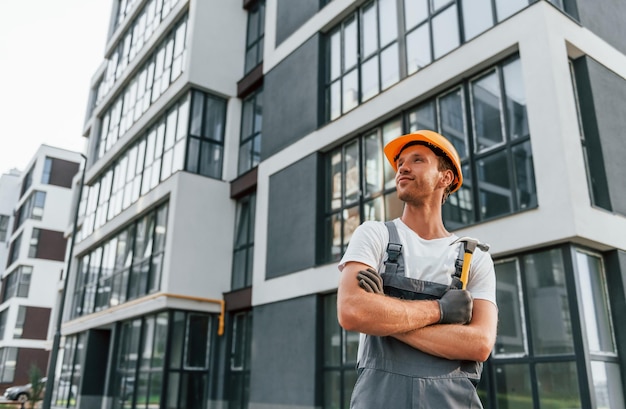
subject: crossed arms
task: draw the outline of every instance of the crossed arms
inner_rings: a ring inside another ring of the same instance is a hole
[[[357,274],[362,270],[366,270],[370,266],[355,262],[348,262],[343,269],[338,289],[338,302],[337,306],[339,323],[344,329],[376,336],[391,336],[425,353],[452,360],[469,360],[482,362],[487,360],[495,342],[497,326],[497,310],[494,304],[485,300],[474,300],[471,322],[467,325],[459,324],[438,324],[441,318],[439,303],[434,300],[414,301],[404,300],[366,291],[358,285]]]

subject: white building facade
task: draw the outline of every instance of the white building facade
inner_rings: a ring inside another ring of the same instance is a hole
[[[341,330],[336,319],[337,263],[357,225],[365,221],[392,219],[401,213],[390,167],[383,161],[382,146],[393,137],[419,129],[434,129],[452,140],[461,155],[465,184],[443,207],[447,229],[491,243],[498,283],[499,335],[478,389],[485,407],[543,407],[557,401],[578,408],[624,408],[626,324],[618,319],[626,299],[626,169],[621,163],[626,147],[621,131],[626,125],[626,29],[622,24],[626,6],[618,2],[599,8],[594,1],[426,0],[271,0],[219,1],[115,0],[104,62],[94,77],[85,134],[88,139],[87,164],[71,265],[51,407],[93,408],[348,408],[355,372],[357,335]]]
[[[65,230],[70,222],[71,182],[79,167],[81,157],[79,153],[45,145],[41,145],[29,163],[25,172],[14,172],[1,176],[2,218],[8,217],[9,221],[5,226],[2,244],[4,250],[2,269],[2,288],[0,308],[0,383],[2,387],[27,384],[30,380],[29,373],[34,366],[45,376],[49,354],[48,333],[52,310],[58,298],[57,284],[65,268],[66,242]]]

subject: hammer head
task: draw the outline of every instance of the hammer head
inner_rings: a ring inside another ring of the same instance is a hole
[[[452,242],[450,245],[453,245],[457,243],[464,243],[465,253],[473,253],[476,247],[485,252],[488,251],[490,247],[489,244],[479,242],[477,239],[465,236],[466,237],[461,237]]]

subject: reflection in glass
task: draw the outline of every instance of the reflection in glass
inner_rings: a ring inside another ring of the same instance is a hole
[[[462,88],[457,88],[451,92],[437,99],[441,128],[441,134],[451,141],[463,161],[467,156],[467,137],[466,132]]]
[[[473,0],[469,1],[464,1],[462,9],[464,30],[466,42],[493,26],[493,13],[491,0]]]
[[[472,110],[476,144],[476,150],[479,152],[503,142],[504,138],[502,126],[501,115],[500,84],[495,71],[488,75],[472,82],[471,88],[472,94]]]
[[[512,210],[512,197],[510,176],[507,171],[508,167],[506,155],[505,151],[500,151],[485,158],[478,161],[477,168],[479,187],[479,195],[481,215],[481,219],[486,219],[501,215],[510,213]]]
[[[430,34],[428,25],[424,24],[410,33],[406,36],[407,70],[407,74],[411,74],[417,71],[421,68],[429,64],[432,60],[430,46]]]
[[[457,21],[457,8],[455,4],[434,17],[432,21],[432,33],[434,52],[434,58],[437,59],[441,57],[460,45],[459,27]]]
[[[593,388],[591,392],[595,394],[597,409],[603,409],[625,408],[624,392],[621,380],[620,369],[619,364],[600,361],[591,361],[591,375],[593,382]]]
[[[525,90],[521,72],[521,66],[520,59],[516,59],[510,63],[504,65],[502,69],[504,80],[505,97],[506,101],[508,124],[509,139],[513,140],[523,137],[529,137],[528,121],[527,115]]]
[[[603,267],[601,258],[577,250],[576,257],[578,272],[581,309],[584,320],[584,327],[586,331],[589,351],[593,353],[616,353],[616,348],[613,333],[607,288],[605,273]]]
[[[549,407],[558,401],[559,407],[568,408],[582,408],[580,398],[578,383],[578,376],[576,366],[576,362],[552,362],[548,363],[537,363],[536,368],[540,407]]]
[[[531,326],[533,351],[534,355],[572,354],[574,350],[569,305],[565,283],[565,270],[561,252],[558,248],[553,250],[536,253],[524,257],[524,266],[530,313],[529,322]]]
[[[526,142],[513,148],[512,151],[516,185],[517,191],[517,206],[520,210],[537,207],[538,204],[535,184],[533,163],[530,142]]]
[[[495,264],[497,281],[496,288],[496,296],[499,313],[498,327],[496,343],[494,349],[494,355],[498,356],[510,354],[527,354],[526,339],[526,335],[523,326],[525,320],[523,314],[523,302],[521,298],[521,291],[520,278],[517,260],[510,260]]]
[[[497,399],[497,408],[529,408],[533,407],[533,403],[529,369],[526,364],[507,364],[505,365],[496,365],[495,370],[495,375]]]

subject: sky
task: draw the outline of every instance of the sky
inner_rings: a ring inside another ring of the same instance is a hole
[[[82,135],[91,81],[97,69],[103,61],[112,4],[113,0],[0,0],[0,175],[14,168],[24,171],[40,145],[44,144],[83,153],[86,139]]]

